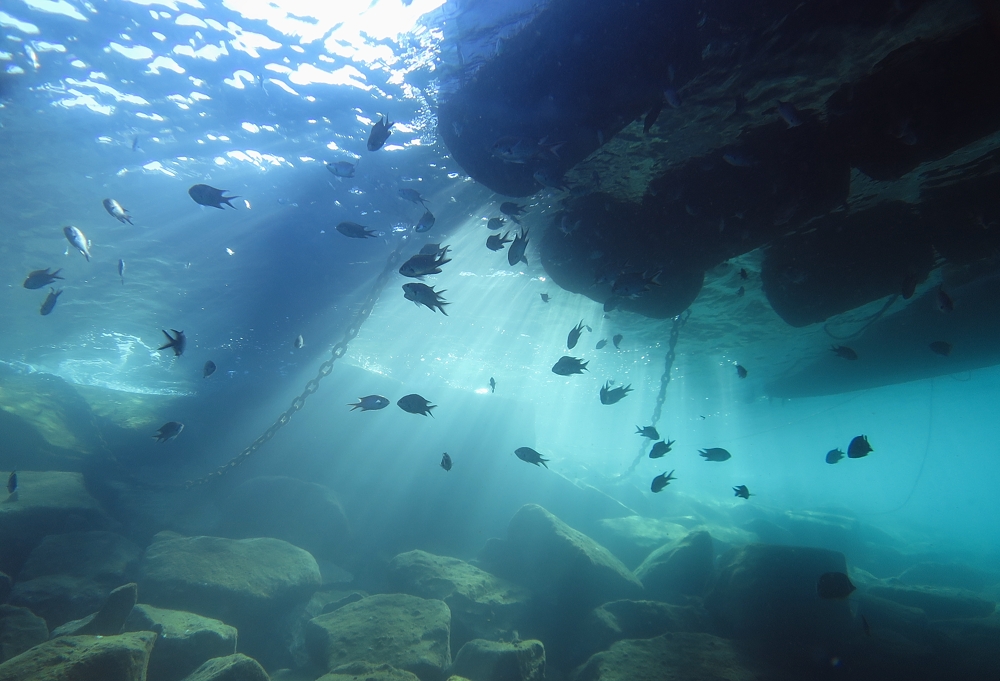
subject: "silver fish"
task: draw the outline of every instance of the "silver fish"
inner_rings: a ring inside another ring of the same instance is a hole
[[[89,249],[91,244],[80,229],[74,226],[66,226],[63,231],[70,244],[82,253],[86,258],[89,263],[91,256]]]

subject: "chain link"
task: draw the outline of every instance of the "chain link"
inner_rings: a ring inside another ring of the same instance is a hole
[[[331,356],[320,365],[316,376],[306,383],[301,394],[295,397],[286,411],[279,415],[275,422],[248,446],[224,465],[203,477],[187,482],[188,488],[202,485],[220,479],[225,473],[241,464],[271,439],[277,431],[289,422],[294,414],[303,408],[308,397],[316,392],[319,388],[321,380],[332,372],[335,361],[343,357],[350,342],[356,338],[362,325],[370,315],[382,291],[394,273],[403,248],[407,241],[404,237],[390,255],[383,270],[378,277],[364,303],[345,332],[343,338],[331,347]]]

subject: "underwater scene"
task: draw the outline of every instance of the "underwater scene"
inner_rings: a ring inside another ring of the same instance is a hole
[[[0,0],[0,484],[0,681],[998,681],[1000,675],[1000,4],[995,0],[100,0]]]

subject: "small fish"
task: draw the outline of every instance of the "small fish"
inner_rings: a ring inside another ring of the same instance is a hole
[[[736,368],[737,374],[740,379],[745,379],[749,373],[747,371],[742,365],[736,364]]]
[[[494,251],[502,250],[507,243],[511,243],[513,240],[508,238],[510,232],[505,232],[503,235],[495,234],[490,235],[487,240],[486,245],[489,250]]]
[[[952,349],[951,344],[945,341],[936,341],[929,344],[929,348],[936,354],[943,356],[949,356]]]
[[[429,210],[425,210],[425,212],[418,221],[413,230],[418,233],[423,233],[429,231],[434,226],[436,219],[434,215]]]
[[[748,280],[748,273],[745,268],[741,268],[739,272],[741,279],[745,281]]]
[[[845,456],[844,452],[838,448],[829,451],[826,455],[825,459],[826,463],[831,464],[835,464],[842,460]]]
[[[663,107],[663,100],[658,100],[647,114],[644,120],[643,129],[643,134],[648,134],[650,130],[655,123]]]
[[[584,324],[583,319],[581,322],[570,331],[567,338],[567,349],[573,349],[576,345],[581,335]]]
[[[857,589],[851,582],[846,574],[839,572],[830,572],[820,575],[817,582],[817,591],[819,596],[824,599],[841,599],[846,598]]]
[[[427,416],[428,415],[434,416],[430,412],[438,405],[432,405],[428,400],[417,394],[410,394],[400,398],[397,402],[397,406],[409,413]]]
[[[351,403],[347,405],[352,407],[351,411],[361,408],[362,412],[372,410],[380,410],[388,406],[389,400],[385,397],[378,395],[371,395],[363,397],[359,397],[357,403]]]
[[[123,208],[119,202],[114,199],[107,198],[103,200],[103,206],[110,215],[123,223],[133,224],[127,210]]]
[[[944,291],[943,287],[939,287],[938,289],[936,301],[938,309],[942,312],[949,313],[954,310],[954,303],[950,296]]]
[[[533,173],[533,179],[542,186],[562,191],[568,191],[569,189],[564,180],[563,175],[554,169],[548,168],[540,168]]]
[[[756,162],[752,159],[737,152],[725,152],[722,157],[726,163],[734,167],[744,168],[756,165]]]
[[[184,428],[184,424],[177,422],[168,422],[161,427],[152,437],[158,442],[166,442],[177,437],[181,433]]]
[[[441,273],[441,266],[451,261],[445,254],[439,252],[438,255],[417,254],[408,259],[398,270],[403,276],[420,279],[428,275]]]
[[[607,339],[600,339],[595,346],[595,349],[599,350],[604,348],[607,344],[608,343]]]
[[[442,255],[446,255],[450,247],[446,245],[442,247],[439,243],[435,244],[425,244],[418,253],[425,255],[430,255],[435,256]]]
[[[837,356],[849,360],[858,360],[858,355],[852,348],[845,346],[832,346],[830,350]]]
[[[495,217],[489,219],[487,223],[487,228],[490,230],[496,231],[501,229],[505,222],[503,218]]]
[[[411,188],[400,188],[398,191],[398,195],[402,198],[408,201],[421,204],[426,209],[425,199],[420,194],[418,191]]]
[[[525,207],[521,206],[514,202],[502,202],[499,209],[501,213],[511,218],[514,222],[519,223],[519,217],[526,212]]]
[[[748,500],[751,495],[746,485],[740,485],[733,487],[733,489],[736,497],[739,497]]]
[[[372,237],[379,237],[378,233],[370,230],[366,227],[350,221],[346,221],[338,224],[335,229],[342,234],[348,237],[362,239]]]
[[[418,306],[423,305],[433,311],[439,311],[448,316],[443,306],[449,304],[440,296],[447,290],[436,291],[431,287],[421,283],[407,283],[402,286],[405,298],[412,301]]]
[[[189,188],[188,193],[193,200],[200,205],[209,207],[213,207],[224,210],[222,203],[235,209],[236,207],[229,202],[233,199],[241,197],[238,196],[222,196],[229,190],[215,188],[204,184],[196,184]]]
[[[207,360],[203,368],[203,378],[207,378],[216,372],[217,366],[213,361]]]
[[[337,162],[325,164],[328,171],[338,177],[345,178],[354,178],[358,163],[352,164],[347,161],[337,161]]]
[[[666,441],[655,442],[648,455],[651,459],[661,458],[666,454],[670,452],[675,441],[669,439]]]
[[[547,463],[545,463],[551,459],[545,459],[535,450],[529,447],[520,447],[514,452],[517,457],[523,461],[537,466],[540,464],[547,468]]]
[[[18,487],[18,478],[17,473],[15,468],[9,475],[7,482],[7,489],[8,493],[12,495],[17,491]]]
[[[125,260],[119,258],[117,270],[121,280],[122,285],[124,285],[124,272],[126,268]]]
[[[447,452],[444,452],[440,464],[440,465],[445,471],[449,471],[452,469],[453,463],[451,458]]]
[[[83,254],[89,263],[91,255],[89,249],[90,243],[80,229],[74,226],[66,226],[63,231],[69,243]]]
[[[791,104],[780,100],[776,100],[778,113],[781,117],[785,121],[789,128],[797,127],[803,124],[801,118],[795,107]]]
[[[508,261],[510,266],[514,266],[522,262],[527,264],[528,262],[524,254],[528,241],[528,229],[523,229],[515,238],[513,242],[508,249]]]
[[[568,376],[576,374],[582,374],[587,368],[589,361],[584,362],[577,358],[563,355],[551,369],[553,373],[562,376]]]
[[[652,276],[648,276],[644,273],[632,272],[622,273],[612,284],[612,295],[624,298],[637,298],[642,294],[651,290],[649,285],[660,285],[657,280],[658,272]]]
[[[183,331],[178,331],[174,329],[170,329],[177,335],[173,337],[165,330],[161,330],[168,340],[169,341],[157,349],[162,350],[172,348],[175,356],[181,356],[185,350],[186,344],[186,337]]]
[[[630,384],[626,386],[610,389],[611,382],[607,381],[600,391],[600,400],[602,404],[607,405],[615,404],[625,397],[632,391]]]
[[[623,335],[621,334],[616,334],[613,338],[612,340],[613,344],[616,349],[620,349],[620,344],[623,339]]]
[[[59,297],[63,291],[61,290],[57,291],[53,288],[47,296],[40,309],[40,314],[43,316],[47,316],[53,311]]]
[[[650,425],[651,426],[642,427],[636,426],[636,433],[643,437],[653,440],[659,440],[660,438],[657,430],[654,426]]]
[[[294,348],[298,349],[302,349],[304,346],[304,339],[302,335],[298,335],[293,342]]]
[[[495,393],[496,384],[495,380],[492,376],[489,381],[490,389],[491,389],[491,393]]]
[[[391,134],[391,128],[395,123],[389,122],[387,117],[383,115],[373,126],[370,132],[369,138],[367,142],[367,149],[373,152],[381,149]]]
[[[871,637],[872,635],[871,628],[868,621],[863,614],[860,617],[862,625],[862,629],[866,636]]]
[[[138,135],[135,135],[133,139],[131,147],[131,151],[134,152],[138,150],[139,148],[139,139],[140,139]]]
[[[29,273],[23,284],[23,287],[30,290],[36,290],[52,284],[56,279],[63,280],[64,278],[58,275],[62,268],[50,273],[49,268],[42,270],[36,270]]]
[[[744,286],[740,286],[736,293],[737,298],[738,297],[743,297],[745,294],[745,288]]]
[[[658,493],[664,489],[670,482],[677,479],[673,475],[674,471],[673,470],[669,473],[664,473],[659,475],[654,478],[651,484],[651,491],[654,493]]]
[[[850,443],[848,449],[848,457],[853,459],[866,457],[870,452],[874,451],[865,435],[860,435],[853,438]]]
[[[559,160],[558,150],[566,143],[549,144],[546,137],[536,142],[531,139],[522,137],[506,136],[498,139],[491,147],[491,154],[505,163],[524,164],[531,162],[541,162]]]
[[[545,303],[548,303],[550,300],[550,296],[546,293],[540,293],[541,300]]]
[[[706,461],[715,462],[722,462],[731,458],[731,454],[726,450],[722,448],[708,448],[710,449],[700,450],[699,453]]]

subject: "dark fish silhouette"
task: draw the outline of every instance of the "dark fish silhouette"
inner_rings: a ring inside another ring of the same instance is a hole
[[[636,433],[643,437],[653,440],[659,440],[660,438],[657,430],[654,426],[650,425],[651,426],[642,427],[636,426]]]
[[[43,316],[47,316],[53,311],[59,297],[63,291],[61,290],[57,291],[54,289],[50,289],[50,292],[41,306],[40,313]]]
[[[405,200],[422,205],[426,209],[425,199],[420,194],[417,190],[410,188],[400,188],[398,191],[398,195]]]
[[[496,231],[500,230],[505,222],[503,218],[495,217],[489,219],[487,223],[487,228],[490,230]]]
[[[494,251],[502,250],[507,243],[511,243],[513,240],[508,238],[509,236],[509,232],[505,232],[502,236],[499,234],[493,234],[488,237],[486,245],[489,250]]]
[[[372,237],[379,237],[378,233],[370,230],[366,227],[353,222],[346,221],[338,224],[335,229],[342,234],[348,237],[362,239]]]
[[[326,168],[333,174],[338,177],[347,178],[353,178],[358,164],[352,164],[347,161],[339,161],[334,163],[326,163]]]
[[[615,404],[622,399],[627,396],[628,393],[632,391],[630,384],[626,386],[610,389],[611,382],[609,380],[600,391],[600,400],[602,404],[607,405]]]
[[[359,397],[359,402],[347,405],[352,407],[351,412],[359,408],[363,411],[376,410],[380,410],[388,406],[389,400],[383,396],[377,395],[371,395],[363,397]]]
[[[7,482],[7,490],[9,494],[14,494],[18,487],[18,478],[16,470],[13,470],[9,475]]]
[[[954,304],[950,296],[944,291],[943,287],[939,287],[937,294],[937,306],[940,311],[948,313],[952,312],[954,309]]]
[[[419,253],[414,255],[401,265],[398,271],[404,276],[414,278],[421,278],[428,275],[441,273],[441,266],[451,261],[444,252],[440,252],[436,255],[423,254]]]
[[[513,202],[503,202],[499,208],[500,212],[509,217],[517,223],[520,222],[519,217],[525,213],[525,208]]]
[[[945,341],[936,341],[929,344],[929,348],[936,354],[943,356],[949,356],[952,349],[951,344]]]
[[[845,346],[832,346],[831,351],[837,356],[849,360],[858,360],[858,355],[852,348]]]
[[[440,465],[445,471],[451,471],[453,463],[451,457],[445,452],[442,457]]]
[[[802,123],[801,117],[795,107],[790,103],[779,100],[776,100],[778,113],[785,121],[790,128],[800,126]]]
[[[203,368],[203,378],[207,378],[216,372],[217,366],[213,361],[207,360]]]
[[[442,246],[439,244],[426,244],[421,247],[420,254],[427,255],[437,256],[441,254],[447,254],[450,247],[448,245]]]
[[[660,458],[671,451],[671,448],[675,441],[669,439],[666,441],[660,441],[653,444],[648,456],[652,459]]]
[[[733,487],[733,489],[736,497],[739,497],[748,500],[751,495],[746,485],[740,485]]]
[[[604,348],[607,344],[608,343],[607,339],[602,339],[597,342],[595,349],[599,350]]]
[[[589,361],[584,362],[577,358],[566,356],[562,356],[552,368],[552,372],[561,376],[569,376],[575,374],[582,374],[587,368]]]
[[[831,464],[836,464],[846,456],[843,451],[838,449],[834,449],[829,451],[826,455],[825,459],[826,463]]]
[[[426,416],[431,415],[431,411],[438,405],[431,405],[429,401],[417,394],[410,394],[401,398],[397,401],[397,405],[406,412],[413,414],[417,414]]]
[[[514,266],[521,262],[527,264],[528,262],[524,254],[528,243],[528,229],[523,229],[517,236],[516,234],[514,240],[508,249],[508,261],[510,266]]]
[[[387,117],[383,115],[372,127],[369,138],[367,142],[367,149],[373,152],[381,149],[391,134],[391,128],[395,123],[388,121]]]
[[[548,303],[550,300],[550,296],[546,293],[540,293],[540,296],[543,302]]]
[[[124,285],[124,280],[125,262],[123,259],[119,259],[118,264],[117,270],[121,280],[122,285]]]
[[[423,233],[429,231],[434,226],[436,219],[434,215],[429,210],[425,210],[425,213],[423,214],[414,228],[414,232]]]
[[[158,348],[158,350],[162,350],[172,348],[174,352],[175,356],[181,356],[185,350],[186,344],[186,337],[183,331],[178,331],[174,329],[170,329],[177,335],[173,337],[165,330],[161,330],[168,340],[167,343]]]
[[[820,575],[817,582],[817,591],[819,596],[824,599],[841,599],[846,598],[857,589],[851,582],[846,574],[839,572],[830,572]]]
[[[423,305],[433,311],[439,311],[448,316],[443,306],[449,304],[440,296],[447,290],[436,291],[430,286],[420,283],[407,283],[402,286],[405,298],[412,301],[418,306]]]
[[[747,280],[748,278],[748,274],[745,268],[741,268],[739,274],[742,280]]]
[[[623,339],[623,335],[621,334],[617,334],[613,337],[612,341],[615,348],[618,349],[620,348],[620,344]]]
[[[489,381],[490,389],[491,389],[491,393],[495,393],[496,384],[495,380],[492,376]]]
[[[110,198],[103,199],[103,205],[107,212],[113,217],[117,219],[122,223],[133,224],[127,210],[122,207],[120,203],[115,200]]]
[[[161,427],[152,437],[158,442],[166,442],[177,437],[181,433],[184,428],[184,424],[177,422],[168,422]]]
[[[853,438],[850,443],[848,449],[848,457],[853,459],[856,458],[862,458],[866,456],[871,452],[874,451],[865,435],[860,435]]]
[[[188,193],[195,202],[201,205],[209,207],[215,207],[223,210],[222,203],[235,209],[236,207],[229,202],[233,199],[241,197],[238,196],[223,196],[223,194],[229,190],[224,189],[220,190],[205,184],[196,184],[189,188]]]
[[[62,268],[50,273],[49,268],[42,270],[36,270],[29,273],[23,284],[23,287],[30,290],[40,289],[53,283],[56,279],[63,280],[64,278],[58,275]]]
[[[582,333],[582,330],[584,326],[583,319],[581,322],[570,331],[567,338],[567,349],[573,349],[576,345]]]
[[[520,447],[514,452],[517,457],[523,461],[533,464],[537,466],[540,464],[547,468],[547,463],[548,459],[543,458],[538,452],[528,447]]]
[[[748,374],[747,370],[741,365],[737,364],[736,369],[738,375],[740,379],[745,379]]]
[[[674,470],[669,473],[664,473],[659,475],[654,478],[651,484],[651,491],[654,493],[658,493],[664,489],[671,481],[677,479],[673,477]]]
[[[710,449],[700,450],[700,454],[706,461],[717,462],[722,462],[731,458],[731,454],[726,450],[722,448],[708,448]]]

